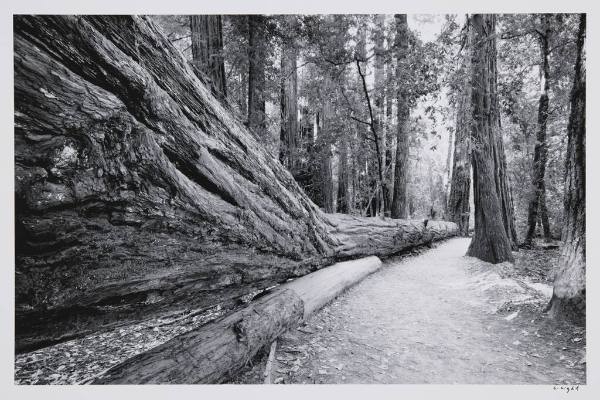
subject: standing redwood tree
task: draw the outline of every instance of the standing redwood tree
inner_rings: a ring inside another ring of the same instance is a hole
[[[378,163],[384,170],[386,165],[386,148],[384,102],[384,85],[385,81],[384,68],[385,60],[384,37],[384,14],[375,15],[375,28],[372,34],[372,39],[374,43],[374,105],[375,129],[377,133],[378,146],[379,150],[378,155],[379,158]],[[380,183],[381,187],[377,194],[377,213],[382,216],[385,214],[386,207],[387,209],[385,192],[387,192],[385,175],[382,174]]]
[[[291,37],[287,37],[283,44],[281,59],[281,113],[280,146],[279,157],[281,162],[294,175],[296,165],[298,133],[298,109],[297,86],[297,59],[298,53],[297,48]],[[286,26],[290,28],[294,26],[294,16],[286,16]]]
[[[466,254],[493,263],[513,260],[510,240],[506,230],[502,202],[498,192],[497,179],[499,173],[497,168],[498,152],[503,149],[498,146],[497,130],[499,126],[494,114],[494,96],[496,77],[495,29],[496,16],[488,14],[474,14],[470,19],[470,30],[472,47],[471,70],[471,103],[472,117],[471,130],[475,212],[475,234]]]
[[[528,227],[524,245],[530,247],[534,238],[538,217],[541,210],[541,217],[544,234],[546,240],[551,239],[551,234],[547,212],[545,205],[545,173],[547,158],[547,147],[546,138],[549,107],[550,74],[549,57],[550,50],[549,46],[551,31],[551,15],[547,14],[541,14],[540,19],[541,25],[541,29],[537,31],[539,37],[541,58],[541,91],[538,108],[538,119],[537,117],[538,128],[534,152],[533,165],[532,191],[528,207]]]
[[[222,19],[221,15],[191,15],[190,20],[192,51],[193,62],[205,75],[209,77],[213,86],[216,91],[226,97],[226,83],[223,54]]]
[[[331,138],[333,127],[333,106],[330,99],[324,98],[323,100],[322,111],[319,118],[318,133],[318,140],[321,145],[321,155],[320,178],[323,210],[327,213],[336,213],[336,203],[333,164],[334,155],[331,142]],[[333,84],[330,77],[326,75],[324,84],[326,93],[330,93],[333,89]]]
[[[406,14],[395,14],[396,28],[396,33],[395,42],[397,66],[396,74],[399,85],[397,93],[397,132],[396,157],[394,177],[393,200],[392,199],[391,214],[392,218],[407,218],[407,196],[409,141],[408,132],[409,106],[407,93],[399,79],[403,72],[403,68],[407,67],[406,62],[408,50],[408,27]]]
[[[471,110],[470,103],[471,99],[470,80],[469,72],[470,68],[470,51],[468,26],[464,37],[465,43],[463,48],[465,52],[459,72],[462,75],[457,84],[461,86],[457,88],[458,93],[456,119],[455,140],[452,169],[450,193],[447,205],[449,219],[457,224],[459,228],[459,233],[464,236],[468,236],[470,213],[470,202],[471,170],[470,166],[471,156],[471,143],[470,132]]]
[[[266,129],[265,98],[266,100],[265,85],[265,66],[267,54],[266,43],[266,28],[267,18],[262,15],[248,15],[248,59],[249,63],[248,74],[248,125],[252,130],[263,133]]]
[[[575,76],[570,101],[571,108],[567,130],[568,134],[568,142],[566,160],[564,213],[561,254],[555,274],[553,296],[549,306],[551,315],[555,317],[567,317],[577,322],[585,322],[586,306],[586,284],[585,279],[586,239],[585,228],[586,224],[585,189],[585,128],[586,82],[584,60],[584,45],[586,30],[586,15],[581,14],[577,43],[577,57],[575,65]]]

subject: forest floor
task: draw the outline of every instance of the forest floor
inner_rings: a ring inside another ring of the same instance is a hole
[[[586,384],[586,337],[584,328],[552,320],[542,313],[552,293],[550,272],[558,257],[558,249],[521,250],[515,253],[515,263],[492,265],[465,255],[470,239],[456,238],[445,242],[415,257],[399,257],[387,260],[383,268],[347,291],[315,315],[304,325],[279,338],[271,374],[272,383],[334,383],[537,384],[571,385]],[[263,383],[267,355],[262,353],[230,383]]]

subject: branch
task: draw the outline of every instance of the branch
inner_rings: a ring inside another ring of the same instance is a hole
[[[534,31],[533,29],[530,29],[530,30],[511,32],[501,34],[500,38],[504,40],[509,40],[522,37],[528,35],[535,32]]]
[[[552,53],[553,51],[565,46],[571,43],[576,43],[576,40],[566,40],[566,41],[554,47],[549,50],[548,49],[548,54]]]
[[[373,110],[371,104],[371,102],[366,83],[365,76],[362,71],[360,65],[360,60],[357,58],[355,58],[356,63],[359,75],[360,75],[362,83],[363,88],[368,106],[370,121],[369,125],[376,139],[377,139],[377,134],[374,128],[374,121]]]
[[[178,41],[184,39],[189,38],[192,36],[190,35],[186,35],[173,39],[169,39],[171,43],[174,43]]]
[[[366,125],[370,127],[372,125],[369,122],[365,121],[362,120],[357,118],[352,115],[348,115],[349,117],[355,121]]]

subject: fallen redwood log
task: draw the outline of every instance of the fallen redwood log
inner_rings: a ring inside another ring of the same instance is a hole
[[[246,307],[220,319],[197,329],[176,337],[161,345],[131,358],[112,368],[93,383],[98,384],[165,384],[219,383],[229,379],[252,359],[260,349],[270,344],[285,331],[296,326],[342,292],[381,267],[382,263],[377,257],[368,257],[363,259],[338,263],[294,280],[278,287],[272,292],[252,302]]]
[[[249,293],[309,273],[337,261],[374,254],[386,256],[408,247],[454,235],[457,227],[452,223],[366,219],[324,214],[313,204],[284,167],[267,153],[257,138],[262,132],[252,133],[237,118],[229,105],[213,96],[207,85],[147,17],[130,16],[14,16],[15,148],[15,270],[16,350],[20,352],[106,328],[183,309],[197,309],[223,303],[232,305]]]

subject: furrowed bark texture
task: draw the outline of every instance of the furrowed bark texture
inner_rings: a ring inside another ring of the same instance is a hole
[[[493,153],[493,158],[494,162],[496,191],[499,197],[502,214],[502,220],[506,234],[508,237],[512,250],[518,250],[519,244],[514,219],[514,209],[510,184],[507,172],[507,164],[502,132],[499,101],[497,75],[497,61],[496,40],[494,36],[488,39],[488,51],[489,73],[488,90],[490,101],[489,110],[487,116],[491,121],[492,129],[494,130]],[[491,24],[487,27],[495,30],[495,16],[491,16]]]
[[[272,293],[253,301],[246,307],[214,322],[203,326],[193,331],[179,336],[157,347],[131,358],[112,368],[95,382],[99,384],[186,383],[216,383],[225,382],[248,363],[261,348],[266,347],[285,331],[298,325],[301,320],[305,320],[312,314],[345,290],[380,268],[382,264],[378,257],[372,257],[339,263],[297,279],[273,289]]]
[[[373,100],[375,125],[375,129],[377,133],[379,159],[378,162],[382,169],[385,170],[386,162],[386,150],[387,146],[385,133],[384,94],[385,77],[384,72],[385,55],[384,42],[384,15],[380,14],[375,17],[375,24],[376,28],[373,37],[375,57],[374,64],[374,91]],[[378,191],[377,212],[381,216],[385,215],[385,210],[390,207],[386,203],[386,175],[380,177],[381,181],[381,190]]]
[[[547,147],[546,138],[549,107],[549,94],[550,86],[549,81],[550,77],[549,70],[549,44],[551,31],[550,22],[551,15],[545,14],[540,15],[541,27],[541,31],[539,35],[541,59],[541,92],[538,105],[538,116],[537,120],[538,128],[534,152],[533,163],[532,190],[528,207],[528,227],[524,244],[526,246],[531,246],[535,235],[536,227],[538,223],[538,216],[542,217],[542,223],[546,240],[551,239],[547,212],[545,213],[545,172],[547,160]]]
[[[211,83],[216,91],[226,97],[226,85],[223,52],[222,23],[222,17],[219,15],[191,15],[190,20],[191,40],[193,61],[204,74],[209,77]]]
[[[282,50],[281,61],[281,72],[282,76],[281,87],[281,118],[280,141],[279,158],[281,162],[293,175],[295,171],[297,162],[298,130],[298,109],[297,86],[297,50],[294,43],[285,42]]]
[[[282,289],[251,302],[250,306],[203,327],[178,336],[163,344],[131,358],[111,369],[94,383],[99,384],[178,384],[219,383],[231,378],[235,372],[251,361],[260,349],[269,344],[288,329],[298,324],[304,316],[304,303],[295,291]]]
[[[266,17],[262,15],[248,15],[248,61],[249,65],[248,74],[248,126],[252,129],[263,134],[267,134],[266,129],[266,115],[265,102],[266,98],[265,89],[265,64],[267,55],[266,42]]]
[[[470,52],[469,35],[467,30],[465,39],[466,43],[463,49],[465,53],[461,67],[465,75],[464,84],[460,89],[457,110],[455,142],[452,166],[451,185],[448,206],[449,219],[458,225],[460,235],[464,236],[468,236],[470,213],[470,203],[469,201],[471,181],[471,140],[470,135],[471,125],[471,101],[470,78],[468,73],[470,66]]]
[[[578,52],[575,67],[575,74],[573,86],[570,97],[571,109],[567,130],[568,134],[568,141],[566,159],[564,213],[561,254],[555,273],[553,296],[550,305],[550,312],[554,317],[570,319],[580,323],[585,323],[586,311],[586,218],[585,195],[585,139],[586,75],[584,59],[584,45],[586,33],[586,15],[581,13],[577,43]]]
[[[471,107],[473,121],[471,125],[472,155],[475,210],[475,233],[468,250],[467,255],[473,256],[492,263],[496,263],[513,260],[511,249],[511,242],[505,229],[506,217],[503,206],[502,195],[498,190],[499,171],[496,167],[498,159],[497,121],[492,108],[494,106],[493,95],[495,76],[495,41],[493,37],[495,30],[495,16],[487,14],[475,14],[471,17],[472,49],[471,69],[472,73],[471,82]]]
[[[251,292],[305,274],[340,259],[373,254],[392,254],[384,232],[393,233],[389,227],[373,227],[373,237],[382,237],[371,246],[356,241],[371,239],[358,233],[351,223],[346,238],[335,217],[331,220],[312,203],[281,164],[269,155],[227,105],[214,97],[200,77],[148,19],[141,17],[18,16],[14,17],[15,119],[16,351],[39,347],[89,332],[182,309],[206,307],[235,300]],[[443,235],[454,235],[451,224]],[[396,221],[413,226],[414,221]],[[425,240],[431,232],[423,230]]]
[[[407,218],[407,194],[409,157],[409,134],[408,130],[409,108],[407,95],[405,90],[399,86],[397,93],[397,133],[393,195],[391,210],[391,214],[392,218]],[[396,75],[398,82],[402,72],[402,68],[406,68],[406,61],[408,49],[408,31],[407,18],[406,14],[395,14],[396,32],[395,42],[396,50]]]
[[[338,180],[337,211],[343,213],[349,213],[353,212],[354,206],[354,201],[352,193],[353,186],[352,185],[352,170],[351,147],[349,143],[348,137],[344,135],[340,138],[339,145],[339,157]]]

